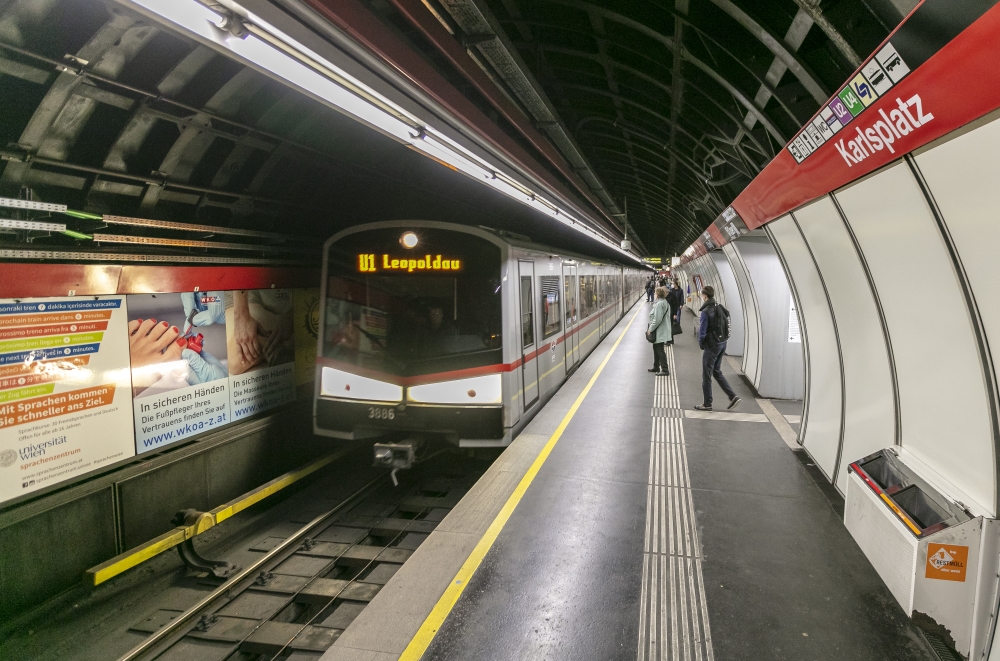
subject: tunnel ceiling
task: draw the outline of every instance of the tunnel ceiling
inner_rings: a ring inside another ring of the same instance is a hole
[[[906,0],[423,0],[477,61],[569,159],[585,159],[575,170],[594,174],[592,188],[604,187],[616,207],[627,210],[629,223],[652,254],[680,253],[705,229],[891,31],[917,2]],[[413,0],[391,0],[398,9],[413,4]],[[387,0],[372,3],[388,8]]]
[[[582,252],[594,249],[574,233],[540,221],[537,213],[363,126],[316,101],[136,13],[113,0],[0,0],[0,196],[61,203],[96,218],[58,216],[70,233],[0,229],[0,247],[134,253],[144,238],[226,242],[228,247],[141,244],[147,255],[316,263],[319,241],[350,225],[382,219],[423,218],[497,227]],[[536,165],[600,217],[623,227],[624,216],[640,251],[661,256],[682,251],[742,189],[902,17],[909,0],[673,0],[669,2],[594,0],[354,0],[382,20],[385,30],[425,60],[528,153]],[[443,41],[419,25],[429,19],[521,114],[512,122],[445,52]],[[238,231],[222,235],[196,229],[107,224],[104,214],[202,224]],[[292,14],[308,5],[338,7],[338,0],[269,0]],[[534,147],[521,123],[550,143],[560,164]],[[0,217],[46,220],[43,214],[2,209]]]
[[[288,87],[111,0],[0,0],[0,196],[67,205],[77,216],[0,208],[0,218],[66,224],[69,233],[0,228],[0,250],[56,251],[62,260],[79,253],[129,262],[128,255],[169,262],[317,264],[321,242],[340,230],[357,223],[391,219],[434,219],[512,231],[540,242],[607,258],[614,255],[555,223],[539,223],[537,213]],[[168,222],[157,225],[127,224],[129,217]],[[126,224],[108,222],[106,215],[126,217]],[[199,225],[186,228],[168,225],[176,222]]]

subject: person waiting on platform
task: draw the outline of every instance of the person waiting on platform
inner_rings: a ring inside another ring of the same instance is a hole
[[[700,309],[701,314],[698,335],[699,345],[703,350],[703,372],[702,376],[703,396],[703,404],[693,406],[696,410],[711,411],[713,401],[712,378],[714,377],[729,399],[728,409],[732,409],[739,404],[741,400],[729,384],[722,372],[721,365],[729,336],[730,323],[728,310],[714,300],[714,287],[707,285],[702,288],[701,293],[704,303]]]
[[[675,279],[669,282],[670,288],[667,296],[667,300],[670,308],[671,319],[673,323],[673,334],[677,334],[681,332],[680,324],[681,320],[681,313],[683,308],[684,296],[678,281]]]
[[[647,280],[645,288],[647,297],[647,302],[653,302],[654,298],[655,285],[655,281],[653,275]]]
[[[672,342],[672,326],[670,316],[670,307],[666,299],[667,293],[665,288],[659,286],[655,291],[656,300],[650,314],[647,330],[647,336],[652,334],[654,365],[649,371],[661,376],[670,375],[665,350],[665,345]]]

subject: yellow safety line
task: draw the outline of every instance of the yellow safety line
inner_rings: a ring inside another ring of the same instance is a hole
[[[85,571],[85,577],[91,585],[96,586],[172,548],[197,535],[311,474],[330,463],[343,454],[343,450],[339,450],[315,461],[297,470],[284,474],[244,495],[212,510],[208,514],[211,520],[207,526],[202,522],[187,526],[179,526],[143,544],[121,554]]]
[[[574,403],[491,524],[401,655],[398,661],[417,661],[421,658],[461,595],[530,485],[591,389],[637,316],[644,308],[640,306],[634,314]]]

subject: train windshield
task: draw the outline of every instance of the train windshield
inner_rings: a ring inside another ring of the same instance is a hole
[[[323,347],[323,357],[348,367],[402,376],[427,374],[502,363],[501,248],[474,235],[442,229],[422,228],[390,228],[353,233],[331,245],[328,252]]]

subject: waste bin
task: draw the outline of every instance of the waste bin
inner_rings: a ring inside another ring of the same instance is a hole
[[[966,658],[979,659],[986,645],[996,596],[998,554],[1000,550],[1000,526],[996,519],[976,516],[963,505],[934,486],[903,460],[895,448],[882,450],[850,464],[844,518],[846,527],[901,606],[916,624]]]

